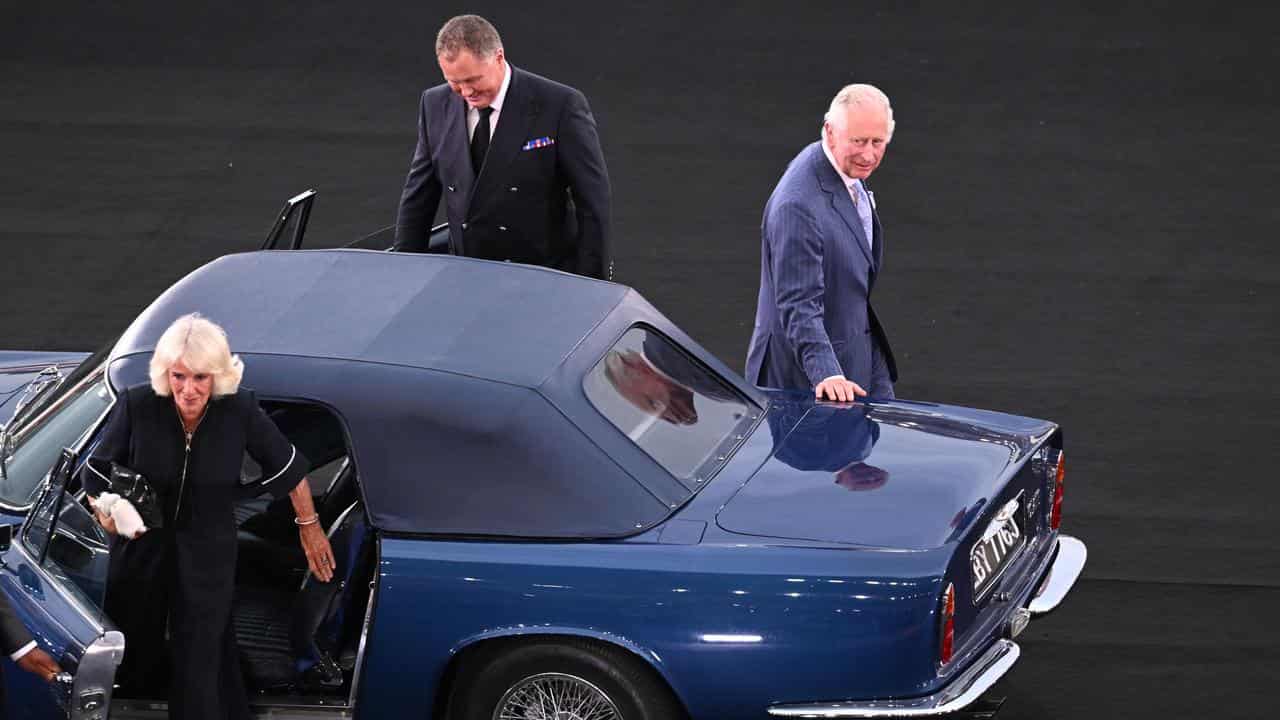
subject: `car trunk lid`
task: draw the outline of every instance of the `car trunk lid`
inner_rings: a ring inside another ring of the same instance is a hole
[[[850,405],[810,405],[794,425],[783,419],[800,413],[777,413],[772,428],[777,438],[773,454],[719,512],[716,522],[727,531],[747,535],[904,550],[928,550],[959,540],[990,503],[996,502],[1015,471],[1056,426],[1049,422],[999,413],[923,403],[892,402]]]

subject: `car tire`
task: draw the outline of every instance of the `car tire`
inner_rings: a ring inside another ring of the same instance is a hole
[[[589,717],[604,720],[671,720],[686,717],[683,708],[664,681],[650,668],[626,651],[599,643],[573,639],[560,642],[542,642],[502,647],[464,661],[451,699],[448,717],[452,720],[495,720],[502,717],[518,717],[530,720],[556,720],[563,717]]]

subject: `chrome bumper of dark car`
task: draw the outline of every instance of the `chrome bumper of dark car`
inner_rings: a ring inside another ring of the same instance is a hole
[[[1072,587],[1081,573],[1087,558],[1087,548],[1082,541],[1067,535],[1059,535],[1057,554],[1046,577],[1027,606],[1033,616],[1045,614],[1057,607]]]
[[[770,716],[798,718],[882,718],[932,716],[958,711],[972,704],[1009,670],[1020,656],[1020,647],[1011,640],[1000,638],[971,665],[940,690],[930,695],[905,699],[865,700],[778,705],[767,708]],[[1062,534],[1058,539],[1057,553],[1047,573],[1027,607],[1032,616],[1041,615],[1057,607],[1080,575],[1087,556],[1086,545],[1075,538]]]
[[[853,701],[807,704],[779,705],[767,709],[771,716],[799,718],[867,718],[923,716],[941,714],[958,710],[974,702],[1014,665],[1020,654],[1020,647],[1011,640],[999,639],[986,653],[944,688],[933,694],[923,697],[895,700]]]

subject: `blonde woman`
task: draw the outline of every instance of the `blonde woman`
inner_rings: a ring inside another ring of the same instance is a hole
[[[99,521],[113,536],[106,612],[126,635],[126,654],[118,676],[126,692],[142,692],[163,684],[162,677],[169,675],[171,718],[249,718],[249,709],[231,622],[237,543],[233,506],[237,500],[269,492],[276,497],[291,496],[302,546],[312,574],[324,583],[332,578],[333,555],[314,508],[306,473],[308,463],[264,413],[251,391],[239,387],[244,364],[231,353],[223,328],[196,314],[179,317],[160,337],[150,363],[150,382],[121,392],[100,442],[83,470],[83,485],[92,498],[106,490],[113,463],[143,475],[156,491],[163,512],[161,525],[131,538],[120,537],[110,516],[99,514]],[[263,469],[262,479],[249,487],[240,485],[242,459],[246,451]]]

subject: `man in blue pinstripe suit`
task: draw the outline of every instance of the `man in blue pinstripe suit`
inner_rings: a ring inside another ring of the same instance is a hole
[[[895,127],[889,99],[874,86],[857,84],[844,87],[834,98],[825,117],[821,139],[807,146],[792,160],[766,205],[762,225],[761,278],[755,324],[746,364],[746,378],[759,386],[814,390],[816,398],[849,402],[860,396],[892,398],[898,373],[887,338],[872,308],[869,298],[884,257],[883,235],[873,196],[864,183],[880,164]]]

